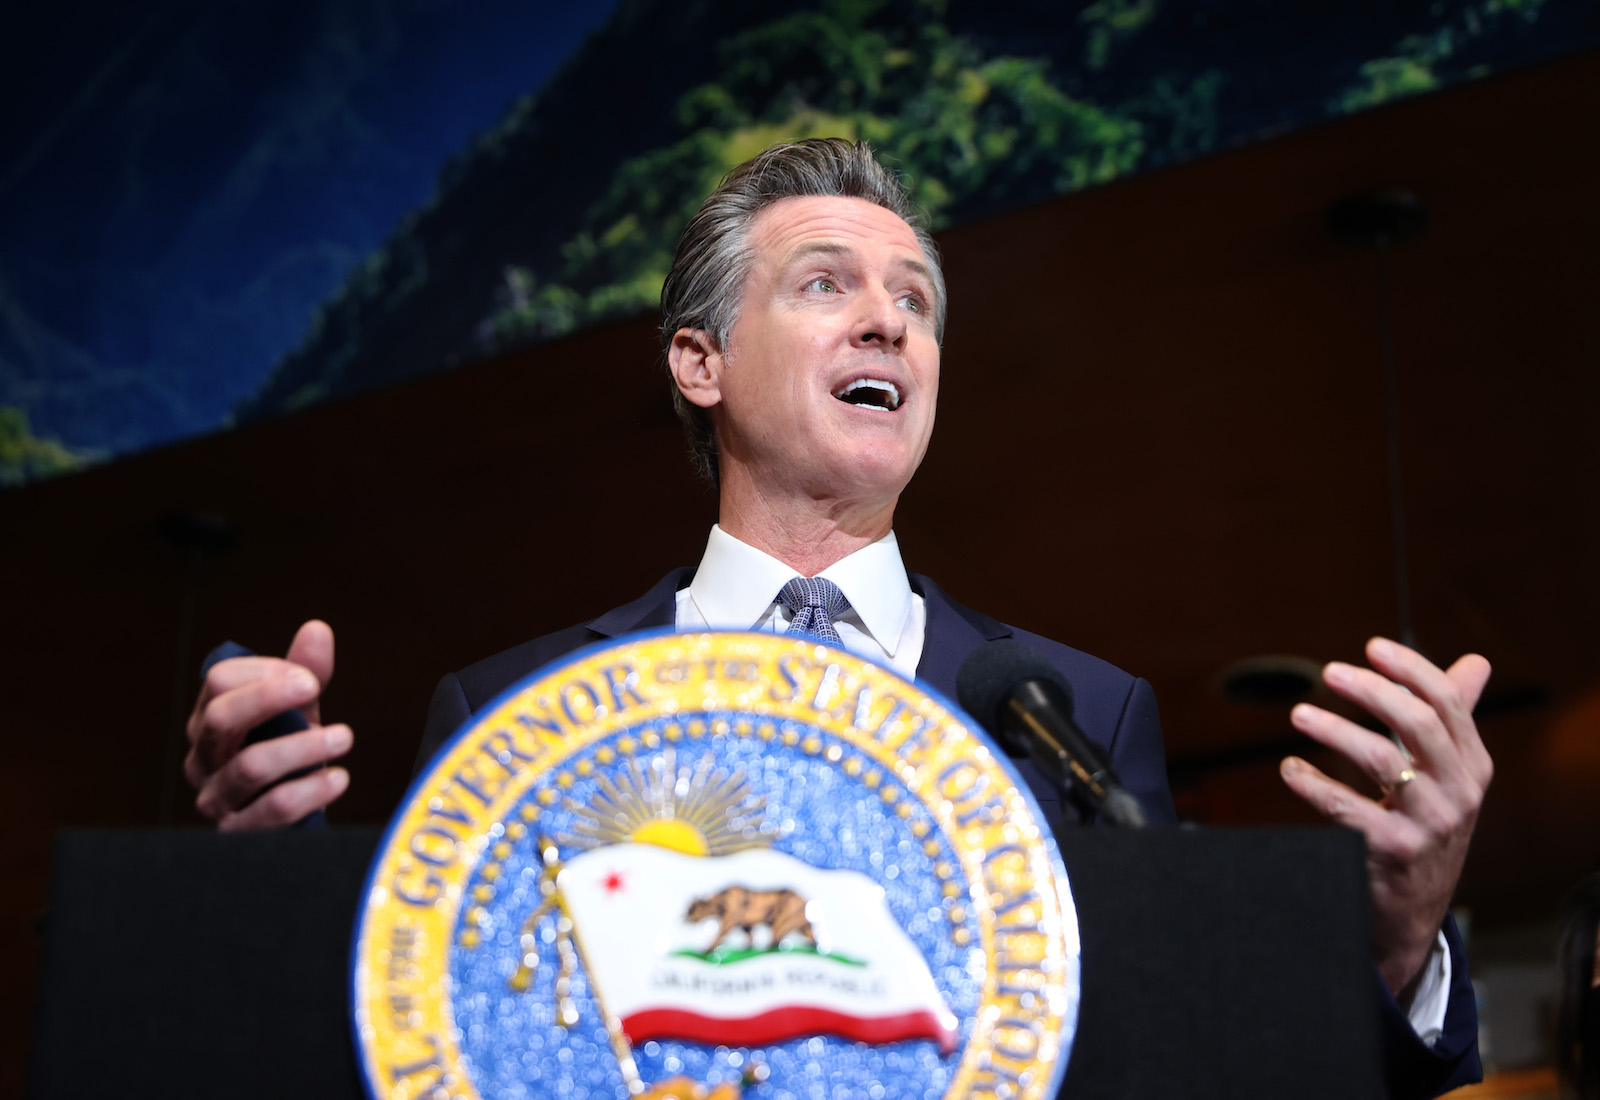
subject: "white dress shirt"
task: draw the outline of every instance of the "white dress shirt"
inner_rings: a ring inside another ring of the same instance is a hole
[[[908,679],[914,679],[924,644],[926,613],[923,599],[912,592],[893,532],[826,568],[818,575],[837,584],[851,606],[833,622],[846,649],[884,664]],[[675,624],[679,630],[723,629],[785,632],[793,615],[776,597],[784,585],[799,574],[791,567],[713,525],[701,563],[690,586],[677,593]]]
[[[909,680],[914,679],[925,641],[926,611],[923,599],[912,591],[893,532],[840,560],[817,574],[838,585],[851,606],[833,622],[846,649],[887,665]],[[726,629],[785,632],[793,615],[776,597],[783,586],[798,575],[793,568],[713,525],[702,560],[691,584],[676,594],[675,626],[680,630]],[[1448,948],[1441,930],[1407,1013],[1412,1028],[1430,1046],[1442,1035],[1452,971]]]

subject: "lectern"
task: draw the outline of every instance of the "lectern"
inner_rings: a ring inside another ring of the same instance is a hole
[[[29,1097],[297,1098],[347,1100],[361,1095],[348,1022],[349,948],[356,908],[378,837],[376,829],[332,829],[242,836],[180,831],[64,833],[57,841],[28,1084]],[[1070,1098],[1190,1098],[1287,1097],[1336,1100],[1383,1095],[1363,850],[1359,835],[1339,830],[1081,830],[1058,834],[1079,919],[1083,962],[1080,1021],[1061,1095]]]

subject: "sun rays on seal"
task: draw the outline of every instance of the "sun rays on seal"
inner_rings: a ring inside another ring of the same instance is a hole
[[[597,776],[597,789],[586,805],[569,798],[565,807],[575,816],[570,832],[558,838],[565,845],[586,850],[617,843],[648,843],[697,856],[721,856],[752,848],[769,847],[777,833],[765,820],[765,798],[753,790],[742,768],[731,772],[717,766],[709,752],[696,763],[679,762],[675,749],[669,748],[643,764],[637,757],[628,760],[626,768]]]

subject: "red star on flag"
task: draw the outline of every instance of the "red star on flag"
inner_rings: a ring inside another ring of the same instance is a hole
[[[613,870],[608,872],[602,880],[602,885],[608,895],[622,892],[625,885],[624,877],[620,872]]]

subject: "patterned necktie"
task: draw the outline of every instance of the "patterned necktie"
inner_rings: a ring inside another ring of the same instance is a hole
[[[810,635],[836,646],[842,646],[842,641],[832,620],[850,605],[837,585],[824,578],[796,577],[785,584],[779,594],[779,600],[794,614],[787,633],[791,635]]]

